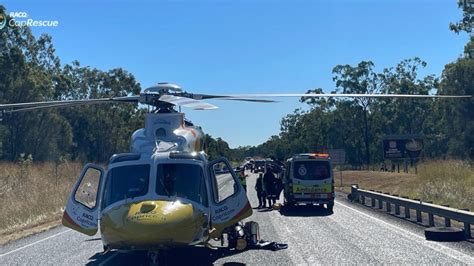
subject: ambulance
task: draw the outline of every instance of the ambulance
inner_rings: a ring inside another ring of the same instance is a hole
[[[321,153],[305,153],[295,155],[287,160],[285,172],[283,176],[284,190],[284,206],[290,208],[298,204],[306,204],[325,205],[328,210],[333,212],[335,194],[334,191],[334,179],[329,154]]]

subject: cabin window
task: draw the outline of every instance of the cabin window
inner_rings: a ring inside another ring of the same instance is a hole
[[[129,165],[116,167],[109,170],[104,191],[103,204],[103,208],[104,208],[118,201],[129,198],[133,198],[146,195],[148,191],[150,165]]]
[[[181,197],[201,204],[207,207],[208,205],[207,191],[203,171],[200,165],[192,164],[159,164],[157,168],[157,173],[156,192],[161,195],[172,197]]]
[[[293,167],[293,174],[296,179],[305,180],[322,180],[330,178],[330,166],[328,161],[295,161]]]
[[[214,184],[214,199],[216,203],[220,203],[224,201],[228,198],[232,196],[237,194],[239,189],[239,183],[234,177],[229,168],[229,165],[223,161],[219,161],[212,165],[212,173]]]
[[[94,209],[96,205],[98,192],[101,176],[101,172],[97,169],[91,167],[86,170],[80,183],[74,195],[74,199],[78,202],[90,209]]]

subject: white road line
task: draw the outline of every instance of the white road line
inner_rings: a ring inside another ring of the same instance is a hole
[[[434,250],[442,253],[448,256],[457,260],[461,260],[469,265],[474,264],[474,257],[464,253],[446,246],[439,243],[433,242],[429,242],[423,237],[419,235],[397,226],[367,214],[345,204],[339,203],[341,202],[336,201],[335,204],[342,206],[351,210],[368,218],[372,221],[375,221],[381,224],[388,226],[408,235],[415,237],[420,240],[419,242],[424,245]]]
[[[26,245],[16,249],[10,251],[3,254],[0,254],[0,258],[7,255],[11,254],[24,249],[30,247],[39,243],[47,240],[58,236],[65,233],[72,231],[73,230],[70,229],[60,232],[48,237],[42,239]]]

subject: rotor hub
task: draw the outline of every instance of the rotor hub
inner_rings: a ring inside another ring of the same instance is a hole
[[[182,88],[179,86],[178,85],[165,82],[161,82],[154,86],[148,88],[144,90],[144,93],[156,93],[160,94],[174,92],[182,92]]]

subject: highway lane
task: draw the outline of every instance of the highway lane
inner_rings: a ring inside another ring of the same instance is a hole
[[[174,251],[169,254],[169,259],[176,263],[208,264],[213,263],[221,264],[230,263],[261,264],[332,264],[349,263],[434,264],[461,264],[474,265],[474,244],[466,242],[460,243],[437,243],[424,240],[423,228],[413,224],[347,201],[342,196],[337,199],[333,214],[321,208],[309,208],[303,206],[289,213],[281,213],[277,211],[255,210],[251,220],[257,221],[260,225],[262,239],[289,244],[288,250],[273,251],[265,250],[250,250],[242,253],[230,252],[223,248],[216,250],[204,248],[187,248]],[[139,252],[111,252],[101,255],[102,246],[98,236],[88,237],[63,227],[59,227],[52,230],[11,243],[0,247],[0,265],[41,264],[79,265],[83,264],[100,265],[124,265],[128,264],[145,265],[144,254]],[[248,181],[249,195],[252,206],[256,206],[257,199],[253,190],[255,179],[253,174]]]

